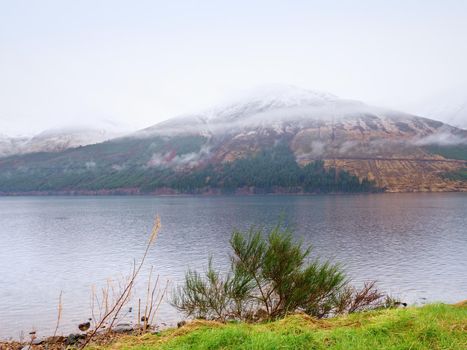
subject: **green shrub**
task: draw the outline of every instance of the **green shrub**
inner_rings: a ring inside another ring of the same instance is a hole
[[[204,275],[190,269],[186,274],[184,283],[173,292],[172,304],[180,311],[191,317],[225,321],[230,320],[260,321],[266,319],[275,319],[283,317],[287,314],[300,311],[319,318],[377,308],[384,306],[384,295],[377,290],[374,282],[366,282],[361,290],[351,286],[341,267],[328,261],[310,260],[311,246],[303,247],[301,242],[294,242],[291,229],[278,224],[266,235],[263,230],[252,227],[246,232],[234,231],[230,241],[232,250],[230,271],[224,275],[214,269],[210,260]]]

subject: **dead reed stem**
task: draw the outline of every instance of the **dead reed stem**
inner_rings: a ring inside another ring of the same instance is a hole
[[[82,350],[90,342],[97,332],[107,320],[111,315],[118,315],[118,314],[125,303],[127,301],[130,294],[136,278],[145,262],[147,256],[150,249],[154,243],[157,237],[161,227],[160,217],[157,215],[145,250],[141,260],[138,266],[134,265],[132,274],[128,282],[123,291],[116,301],[105,314],[98,323],[95,328],[86,339],[80,347]],[[109,328],[110,330],[116,318],[116,317],[114,317]]]
[[[55,338],[56,335],[59,327],[60,322],[62,315],[62,308],[63,310],[62,302],[62,295],[63,291],[60,291],[59,297],[58,308],[57,321],[53,336]]]

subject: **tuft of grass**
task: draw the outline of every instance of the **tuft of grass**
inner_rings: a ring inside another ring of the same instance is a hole
[[[211,321],[193,321],[181,328],[168,330],[158,335],[128,336],[120,338],[113,344],[103,347],[93,347],[97,350],[118,349],[138,350],[207,349],[315,349],[412,349],[467,349],[467,306],[465,302],[454,305],[434,304],[425,306],[364,312],[328,319],[317,319],[301,314],[291,315],[281,320],[262,324],[230,323],[225,324]]]

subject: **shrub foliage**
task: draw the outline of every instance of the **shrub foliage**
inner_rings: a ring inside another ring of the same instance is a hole
[[[180,311],[191,317],[223,321],[230,320],[257,321],[281,318],[287,314],[300,311],[319,318],[377,308],[384,306],[386,296],[377,289],[374,282],[368,282],[360,289],[351,286],[347,277],[339,265],[310,258],[311,246],[304,247],[302,243],[293,241],[292,231],[279,223],[267,233],[262,229],[252,227],[246,232],[234,231],[230,241],[232,250],[230,271],[224,275],[214,268],[210,258],[205,274],[190,270],[186,274],[184,283],[173,292],[172,304]]]

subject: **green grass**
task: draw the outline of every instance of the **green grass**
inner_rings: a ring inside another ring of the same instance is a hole
[[[305,315],[294,315],[275,322],[254,325],[242,323],[221,324],[216,322],[194,321],[179,329],[174,329],[163,332],[159,335],[129,336],[120,338],[110,346],[95,349],[130,349],[135,350],[164,349],[319,349],[431,349],[467,349],[467,308],[465,304],[461,306],[434,304],[429,306],[366,312],[325,320],[317,320]]]

